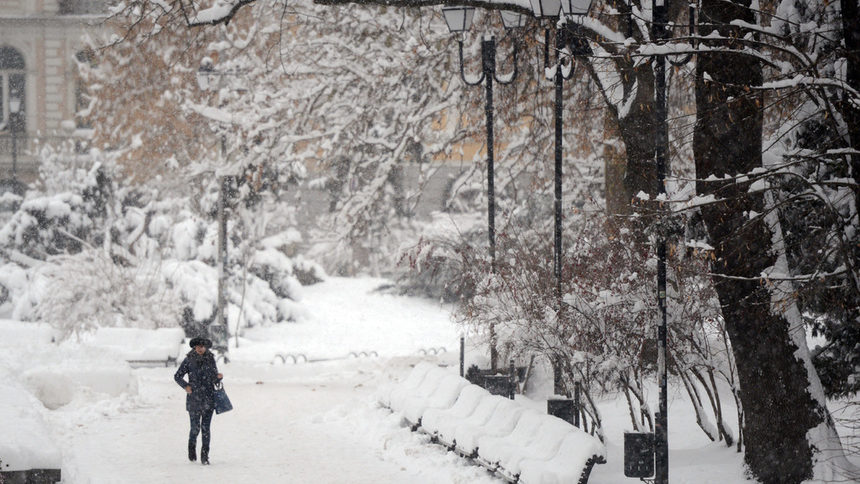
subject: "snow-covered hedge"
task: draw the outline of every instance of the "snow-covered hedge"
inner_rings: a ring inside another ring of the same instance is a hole
[[[42,406],[37,400],[0,367],[0,434],[6,438],[0,438],[0,467],[4,471],[20,471],[34,469],[60,469],[62,465],[62,453],[50,436],[50,432],[38,409]]]
[[[127,365],[118,365],[113,362],[105,364],[99,364],[89,361],[80,361],[75,365],[61,364],[38,366],[26,371],[21,377],[25,385],[48,409],[56,409],[69,403],[81,392],[97,393],[115,397],[122,394],[137,395],[137,379],[132,373],[132,369]]]

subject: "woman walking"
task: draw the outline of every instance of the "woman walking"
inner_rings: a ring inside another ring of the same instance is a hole
[[[196,447],[197,435],[202,431],[201,464],[209,465],[210,426],[214,408],[214,386],[224,376],[218,372],[214,356],[208,349],[213,345],[209,339],[194,337],[189,344],[193,348],[187,355],[174,375],[174,379],[186,392],[186,408],[190,416],[190,429],[188,445],[188,457],[191,462],[196,460]],[[188,381],[183,378],[187,373]]]

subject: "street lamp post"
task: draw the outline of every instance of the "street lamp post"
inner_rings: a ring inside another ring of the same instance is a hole
[[[214,348],[223,352],[227,361],[228,339],[226,312],[226,284],[228,256],[227,242],[227,216],[226,212],[230,178],[229,176],[220,176],[219,181],[219,195],[217,216],[218,220],[217,275],[218,282],[217,293],[217,318],[215,323],[210,324],[208,328],[209,336],[213,341]],[[197,71],[197,81],[200,88],[204,90],[217,89],[221,74],[215,71],[210,60],[206,58]],[[220,141],[222,159],[226,157],[226,138],[222,133]]]
[[[660,315],[657,334],[658,344],[658,382],[660,387],[658,409],[659,413],[655,417],[655,484],[668,484],[669,459],[668,454],[668,405],[667,376],[667,338],[668,334],[667,317],[667,253],[666,234],[661,232],[657,250],[658,259],[657,270],[657,292]],[[658,194],[666,195],[665,180],[668,168],[667,158],[668,148],[668,121],[666,70],[666,61],[676,66],[685,65],[693,56],[692,52],[678,60],[667,59],[666,53],[656,54],[654,64],[655,88],[655,156]],[[651,37],[656,42],[665,41],[671,37],[668,20],[668,0],[652,0],[653,21],[651,27]],[[689,29],[690,35],[694,35],[695,23],[695,5],[690,4],[688,12]]]
[[[500,80],[496,73],[496,45],[494,37],[484,37],[481,44],[482,71],[479,80],[472,82],[466,79],[463,60],[463,42],[462,38],[458,40],[458,47],[461,79],[467,86],[474,86],[484,83],[485,87],[485,103],[487,158],[487,165],[488,233],[489,249],[492,273],[496,272],[495,241],[495,221],[494,164],[494,130],[493,85],[494,80],[500,84],[505,85],[512,83],[517,75],[516,61],[517,57],[517,49],[515,43],[513,54],[514,72],[508,80]],[[462,34],[470,29],[473,20],[475,8],[458,6],[442,8],[443,15],[450,32]],[[509,11],[500,11],[504,27],[509,30],[523,27],[525,19],[521,14]],[[491,325],[490,334],[490,367],[495,370],[497,364],[497,358],[494,329]]]
[[[9,99],[9,111],[10,109],[9,124],[12,141],[12,180],[14,185],[17,186],[17,160],[18,148],[17,144],[19,131],[21,130],[23,124],[21,118],[21,98],[14,96]]]
[[[655,417],[655,484],[668,484],[668,450],[667,359],[667,315],[666,278],[667,274],[666,261],[666,236],[661,234],[657,249],[658,260],[657,267],[657,292],[660,317],[658,324],[658,374],[659,394],[658,413]],[[666,54],[657,54],[655,58],[654,65],[655,87],[655,111],[656,141],[655,154],[658,194],[665,194],[666,158],[668,147],[667,103],[666,82]],[[653,16],[651,38],[657,41],[670,37],[667,27],[668,12],[666,0],[652,0]]]
[[[556,35],[555,44],[556,54],[554,79],[554,126],[555,130],[554,155],[554,240],[553,269],[555,281],[555,294],[557,301],[558,311],[562,310],[562,211],[563,137],[563,80],[573,77],[576,57],[588,54],[588,45],[581,35],[578,23],[565,22],[563,26],[556,25]],[[533,12],[537,19],[557,20],[560,16],[580,18],[590,11],[591,0],[530,0]],[[561,375],[561,360],[553,361],[554,387],[555,394],[560,394],[565,390]],[[572,55],[569,73],[565,74],[562,64],[562,48],[568,48]],[[549,53],[550,37],[549,28],[545,28],[544,66],[549,66]]]
[[[553,77],[555,97],[554,108],[554,127],[555,131],[554,154],[554,246],[553,269],[556,285],[556,295],[560,306],[562,295],[562,205],[563,139],[563,80],[572,78],[576,57],[588,54],[588,46],[580,34],[578,23],[565,22],[562,27],[556,27],[556,59],[555,72]],[[568,18],[580,18],[589,12],[592,0],[530,0],[535,17],[539,19],[557,19],[561,14]],[[568,47],[572,56],[570,73],[565,74],[561,62],[562,58],[561,51],[564,47]],[[549,28],[545,32],[545,65],[549,65]]]
[[[480,77],[477,81],[471,82],[466,79],[463,62],[463,39],[458,39],[458,47],[461,79],[467,86],[474,86],[484,83],[485,87],[485,100],[487,159],[488,199],[488,238],[492,272],[495,272],[495,228],[494,219],[495,205],[494,182],[494,129],[493,84],[494,80],[500,84],[505,85],[512,83],[518,74],[516,65],[517,53],[516,45],[514,46],[513,57],[514,70],[512,76],[506,81],[500,80],[496,73],[496,45],[494,37],[485,37],[481,44],[482,72]],[[453,33],[462,33],[469,30],[474,16],[474,7],[444,7],[443,14],[449,29]],[[519,13],[508,11],[501,11],[501,17],[506,29],[514,29],[524,26],[524,17]]]

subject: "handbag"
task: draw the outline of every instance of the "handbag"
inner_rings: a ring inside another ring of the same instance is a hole
[[[217,382],[215,385],[214,400],[215,410],[216,414],[220,414],[229,411],[233,409],[232,403],[226,393],[221,382]]]

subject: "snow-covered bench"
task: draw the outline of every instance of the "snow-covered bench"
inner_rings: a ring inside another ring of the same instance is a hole
[[[8,375],[4,375],[0,373],[0,433],[0,480],[9,483],[25,482],[30,483],[52,483],[61,481],[62,454],[51,438],[47,427],[38,410],[41,403]]]
[[[424,380],[428,372],[436,366],[426,362],[421,362],[416,365],[405,380],[395,387],[391,388],[389,392],[385,392],[380,398],[380,403],[384,406],[390,408],[399,407],[399,402],[403,399],[414,393]]]
[[[476,457],[480,455],[478,451],[478,443],[480,439],[487,438],[500,437],[510,434],[514,429],[519,419],[526,410],[523,406],[512,400],[496,395],[492,395],[488,398],[500,400],[490,418],[484,424],[477,424],[467,418],[456,427],[454,435],[454,442],[455,450],[462,455],[470,457]]]
[[[125,359],[132,367],[143,366],[176,366],[185,348],[183,342],[185,337],[184,330],[180,328],[159,328],[154,330],[137,328],[100,328],[85,341],[90,345],[110,351]]]
[[[488,391],[476,385],[467,385],[462,389],[455,402],[450,408],[433,408],[427,409],[422,417],[421,425],[427,432],[434,436],[437,441],[449,448],[453,449],[453,436],[455,428],[460,421],[474,414],[483,397],[490,395]],[[487,409],[486,413],[488,419],[495,406]],[[494,404],[498,402],[487,401]]]
[[[0,339],[0,346],[7,347],[19,347],[33,345],[45,345],[54,343],[56,339],[57,331],[49,325],[45,323],[23,322],[10,320],[0,319],[0,334],[2,334],[2,339]]]
[[[509,481],[529,484],[586,483],[594,464],[605,462],[605,448],[598,439],[565,421],[536,410],[518,401],[491,394],[486,390],[463,379],[451,370],[420,362],[401,384],[380,396],[380,403],[401,415],[413,430],[420,430],[430,435],[432,440],[465,457],[475,461]]]
[[[444,375],[435,387],[435,389],[425,397],[419,394],[413,395],[405,400],[402,405],[404,417],[414,426],[421,425],[423,417],[428,410],[435,409],[446,409],[451,407],[457,399],[464,387],[470,385],[467,381],[455,374],[446,374],[443,372]]]

